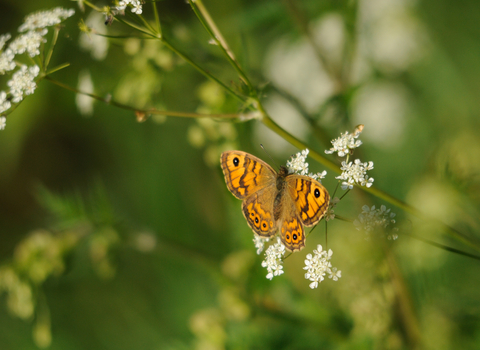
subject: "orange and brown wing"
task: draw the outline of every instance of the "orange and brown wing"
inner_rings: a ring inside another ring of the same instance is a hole
[[[221,154],[221,165],[227,186],[231,193],[238,199],[245,199],[250,195],[270,185],[275,186],[276,176],[276,172],[266,163],[260,159],[250,154],[240,151],[228,151]]]
[[[274,217],[274,202],[276,190],[274,186],[268,186],[256,192],[244,200],[242,204],[242,210],[249,226],[255,233],[263,237],[271,237],[275,235],[277,230],[277,224]]]
[[[281,220],[280,237],[282,242],[288,250],[293,252],[301,250],[305,245],[305,234],[303,225],[298,217],[295,213],[295,209],[293,206],[290,211],[289,209]]]
[[[324,215],[328,208],[330,197],[327,191],[323,185],[310,177],[298,175],[289,175],[286,179],[289,193],[295,205],[297,214],[301,222],[306,226],[314,226]]]

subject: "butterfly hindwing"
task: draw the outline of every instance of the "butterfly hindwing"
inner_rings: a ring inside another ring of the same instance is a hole
[[[248,224],[255,233],[263,237],[270,237],[275,235],[277,230],[277,225],[274,216],[274,198],[275,192],[273,187],[267,187],[253,194],[244,200],[242,204],[242,210]]]

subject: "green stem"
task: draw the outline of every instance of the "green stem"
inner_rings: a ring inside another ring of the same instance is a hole
[[[191,6],[197,17],[208,32],[221,48],[227,59],[237,72],[244,83],[253,91],[253,87],[248,78],[239,65],[233,53],[229,47],[226,41],[218,28],[207,10],[203,4],[201,0],[188,0]]]
[[[156,4],[156,0],[153,0],[152,3],[154,15],[155,22],[157,30],[157,31],[161,37],[162,36],[162,32],[161,25],[158,13],[157,5]]]
[[[45,58],[44,65],[44,70],[46,71],[50,62],[53,52],[55,46],[58,38],[59,30],[60,32],[60,27],[56,26],[55,25],[53,36],[52,43],[49,49]]]
[[[289,133],[272,120],[268,114],[264,110],[262,105],[258,102],[258,109],[262,112],[263,116],[262,120],[263,124],[283,138],[294,146],[300,149],[309,149],[309,156],[311,157],[329,169],[337,173],[340,173],[339,167],[334,163],[326,158],[324,156],[308,147],[305,143],[300,140]]]
[[[237,93],[227,86],[222,82],[211,74],[202,68],[187,56],[174,47],[165,37],[162,37],[162,41],[166,47],[167,47],[194,67],[198,71],[209,79],[215,82],[221,86],[233,96],[241,102],[246,102],[247,98]]]
[[[170,116],[176,117],[195,118],[207,118],[230,119],[239,118],[241,114],[205,114],[185,112],[171,111],[166,111],[158,110],[154,108],[146,109],[141,109],[120,103],[110,98],[105,98],[94,94],[81,91],[75,88],[55,80],[48,76],[45,76],[44,80],[45,79],[56,85],[66,89],[75,93],[85,95],[97,100],[105,103],[111,105],[127,110],[148,114],[152,114]]]

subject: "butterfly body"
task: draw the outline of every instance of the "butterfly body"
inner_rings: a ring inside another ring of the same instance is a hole
[[[221,164],[227,186],[231,193],[237,198],[242,200],[242,211],[248,224],[257,235],[264,237],[273,237],[280,229],[280,237],[286,248],[292,251],[301,250],[305,244],[305,237],[304,226],[313,226],[322,218],[328,208],[330,198],[326,189],[317,181],[309,177],[295,174],[289,174],[287,168],[282,166],[278,173],[269,165],[260,159],[250,154],[240,151],[228,151],[221,154]]]

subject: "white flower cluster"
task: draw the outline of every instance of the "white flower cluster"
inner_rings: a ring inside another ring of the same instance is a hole
[[[309,287],[313,289],[318,287],[318,284],[324,280],[324,276],[328,273],[328,277],[336,281],[341,277],[341,271],[334,267],[333,268],[330,260],[333,254],[333,250],[324,251],[321,245],[318,245],[316,250],[313,251],[314,255],[308,254],[306,257],[304,270],[308,270],[305,274],[305,278],[311,281]]]
[[[39,48],[41,44],[46,42],[44,36],[48,33],[48,29],[42,29],[38,31],[30,31],[15,38],[9,45],[8,49],[16,55],[21,54],[27,52],[30,57],[34,57],[40,54]]]
[[[325,151],[326,154],[331,154],[338,151],[338,157],[343,157],[347,155],[352,153],[355,148],[359,147],[362,143],[362,141],[357,139],[363,130],[363,125],[358,125],[353,134],[349,134],[348,131],[344,134],[343,134],[338,138],[332,141],[331,142],[333,146],[330,150]]]
[[[316,174],[310,173],[308,168],[309,164],[305,162],[307,157],[309,150],[305,149],[293,156],[290,161],[287,161],[287,169],[290,174],[294,173],[296,174],[309,176],[315,180],[319,180],[325,177],[327,173],[326,171],[321,172]]]
[[[73,15],[75,11],[72,9],[65,9],[58,7],[48,11],[42,11],[31,14],[26,17],[23,24],[19,28],[19,33],[24,33],[15,38],[7,45],[7,43],[11,38],[10,33],[0,35],[0,75],[4,75],[8,72],[12,71],[19,65],[20,69],[13,73],[12,79],[7,82],[7,86],[11,89],[8,92],[0,91],[0,113],[3,113],[12,107],[12,103],[18,103],[23,100],[24,96],[33,94],[36,87],[35,78],[40,74],[40,68],[36,65],[31,66],[21,65],[15,62],[15,55],[28,54],[31,58],[40,55],[40,48],[42,44],[46,42],[45,35],[49,32],[45,27],[52,26]],[[6,119],[3,115],[0,120],[0,130],[5,129]]]
[[[72,9],[65,9],[58,7],[51,10],[45,11],[41,11],[28,15],[25,19],[23,24],[18,28],[19,32],[33,31],[39,28],[43,28],[55,25],[61,23],[61,21],[66,19],[74,15],[75,11]]]
[[[265,243],[269,241],[271,239],[263,237],[254,234],[253,243],[254,241],[255,248],[257,248],[257,255],[258,255],[263,251]]]
[[[7,84],[10,88],[10,93],[12,96],[12,102],[17,103],[23,100],[23,96],[33,94],[36,88],[36,84],[34,80],[38,75],[40,71],[40,69],[37,65],[27,68],[27,66],[23,66],[17,71],[13,74],[12,79],[7,82]]]
[[[343,180],[342,185],[342,190],[352,189],[355,184],[368,187],[371,187],[374,179],[365,174],[367,171],[373,169],[373,161],[363,163],[357,158],[353,163],[349,161],[348,165],[344,160],[342,163],[342,168],[341,166],[342,174],[335,179]]]
[[[132,9],[131,12],[136,14],[138,15],[142,14],[142,4],[140,0],[121,0],[119,3],[119,5],[117,7],[118,10],[122,11],[130,4],[132,5]]]
[[[385,229],[390,225],[394,225],[397,221],[393,218],[397,215],[383,205],[378,209],[375,208],[375,205],[370,208],[367,204],[362,207],[362,213],[354,220],[354,224],[358,230],[362,230],[369,234],[378,228]],[[398,228],[395,227],[388,233],[387,238],[390,240],[396,240],[398,237]]]
[[[7,93],[3,91],[0,91],[0,113],[1,113],[7,110],[11,107],[11,103],[8,99],[7,101]],[[4,116],[3,118],[5,118]]]
[[[262,267],[267,268],[268,273],[266,278],[272,280],[273,276],[278,276],[284,273],[282,263],[283,263],[282,259],[285,253],[285,246],[281,242],[279,237],[277,237],[277,243],[270,245],[267,249],[265,253],[265,259],[262,263]]]

